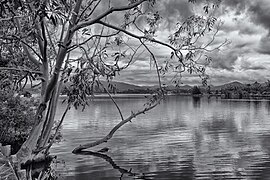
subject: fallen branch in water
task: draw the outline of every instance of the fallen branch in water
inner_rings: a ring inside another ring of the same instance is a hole
[[[101,139],[91,143],[87,143],[83,145],[80,145],[73,150],[72,153],[77,153],[85,149],[87,149],[93,147],[94,147],[103,143],[105,143],[110,139],[111,139],[116,131],[125,124],[129,122],[131,122],[131,120],[141,114],[146,114],[144,113],[152,109],[157,106],[160,102],[162,98],[158,98],[158,99],[151,103],[147,104],[147,108],[146,106],[143,110],[138,111],[137,113],[131,112],[131,115],[127,118],[121,121],[116,125],[112,128],[112,129],[106,136]]]

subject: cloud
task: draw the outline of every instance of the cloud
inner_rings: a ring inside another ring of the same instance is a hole
[[[125,70],[121,72],[120,71],[120,76],[118,76],[114,79],[117,81],[126,82],[139,85],[154,85],[158,84],[158,81],[155,69],[132,69],[134,70],[127,69],[129,70]]]
[[[182,21],[193,14],[192,3],[189,3],[188,0],[173,0],[167,1],[169,0],[163,0],[157,7],[157,9],[163,18],[163,26],[167,28],[171,29],[175,28],[177,22],[181,22]]]
[[[220,69],[233,70],[233,65],[234,67],[235,62],[238,58],[239,54],[238,51],[232,50],[226,50],[228,51],[218,52],[214,52],[210,54],[209,54],[212,59],[211,66],[213,68]]]
[[[269,75],[265,76],[266,70],[255,71],[253,70],[240,71],[236,70],[230,71],[226,70],[222,69],[224,70],[209,69],[208,71],[210,76],[209,82],[210,84],[219,85],[233,81],[238,81],[244,83],[249,83],[257,81],[260,82],[266,82],[269,77],[270,77]]]
[[[268,30],[270,30],[270,5],[269,0],[226,0],[222,1],[222,3],[225,7],[226,10],[231,12],[233,11],[235,15],[239,15],[244,14],[249,17],[254,24],[260,25],[267,29]],[[228,9],[229,7],[229,11]]]
[[[235,15],[239,15],[244,12],[247,7],[249,3],[249,1],[247,0],[225,0],[221,2],[223,3],[221,4],[225,5],[225,7],[232,9],[234,9],[234,13]],[[227,8],[226,10],[228,10]]]
[[[270,30],[270,4],[268,0],[258,0],[256,1],[251,1],[253,2],[249,8],[248,10],[250,14],[252,21],[256,24],[264,26],[267,30]]]
[[[262,37],[261,37],[258,48],[257,49],[258,52],[264,54],[266,54],[270,55],[270,35],[266,35]]]
[[[256,62],[252,62],[245,60],[241,61],[241,63],[240,68],[245,71],[246,70],[265,70],[266,68],[263,64],[259,64]]]
[[[256,43],[254,43],[254,38],[256,41],[257,36],[251,36],[245,35],[239,36],[237,32],[232,32],[234,33],[227,33],[227,38],[232,39],[231,41],[232,41],[230,45],[225,47],[223,50],[219,51],[215,51],[208,54],[212,59],[211,65],[209,65],[213,68],[220,69],[225,69],[231,71],[234,69],[235,64],[238,59],[244,56],[248,56],[250,54],[255,52]]]

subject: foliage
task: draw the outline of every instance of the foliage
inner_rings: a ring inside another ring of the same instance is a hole
[[[199,87],[198,86],[194,86],[192,89],[192,95],[197,95],[202,94],[202,93]]]
[[[34,99],[22,98],[18,97],[20,96],[15,96],[13,93],[5,91],[0,91],[0,120],[1,118],[0,125],[0,142],[4,144],[11,144],[17,146],[12,148],[15,148],[12,152],[16,151],[28,136],[30,131],[34,124],[35,106],[35,104]]]

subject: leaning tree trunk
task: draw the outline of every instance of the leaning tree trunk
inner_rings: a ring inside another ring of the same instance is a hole
[[[74,8],[74,12],[70,21],[70,23],[67,32],[63,41],[62,46],[59,47],[59,50],[57,55],[56,62],[53,74],[50,80],[47,84],[46,90],[43,96],[40,104],[37,110],[35,118],[36,123],[35,124],[29,136],[20,149],[17,153],[16,156],[18,160],[19,163],[24,163],[35,155],[33,152],[36,150],[41,133],[46,119],[46,114],[45,116],[46,111],[49,112],[48,107],[48,103],[51,98],[52,92],[55,90],[58,83],[59,79],[60,70],[64,61],[65,57],[66,56],[68,47],[71,43],[74,32],[72,29],[76,23],[77,17],[81,6],[82,0],[77,0]],[[48,129],[49,132],[52,129]],[[47,133],[46,131],[45,134]]]

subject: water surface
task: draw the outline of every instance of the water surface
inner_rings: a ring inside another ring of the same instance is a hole
[[[89,150],[96,151],[104,147],[109,147],[110,151],[103,155],[98,153],[87,152],[77,155],[71,153],[72,149],[80,144],[94,141],[106,135],[114,125],[121,120],[117,110],[110,99],[98,99],[91,102],[84,112],[71,109],[67,115],[61,131],[64,138],[61,142],[53,146],[52,153],[58,156],[58,160],[66,164],[60,163],[57,167],[57,171],[60,175],[60,179],[92,180],[119,179],[125,180],[134,179],[155,179],[159,180],[166,179],[174,180],[203,179],[270,179],[270,102],[259,100],[222,100],[214,98],[196,98],[181,96],[170,96],[155,109],[135,119],[121,128],[109,142]],[[131,114],[131,110],[135,111],[141,108],[145,102],[144,98],[122,98],[116,99],[125,117]],[[64,110],[65,104],[59,104],[60,111]]]

